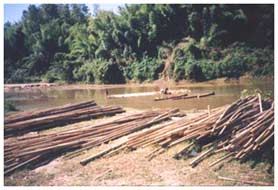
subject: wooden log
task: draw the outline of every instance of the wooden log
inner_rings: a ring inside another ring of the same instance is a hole
[[[10,168],[9,169],[4,171],[4,175],[7,175],[11,173],[17,169],[18,169],[36,160],[40,158],[40,155],[33,157],[30,159],[26,160],[26,161],[16,165],[14,167]]]
[[[113,150],[114,150],[122,146],[124,142],[122,143],[120,143],[114,146],[108,148],[102,151],[87,158],[81,161],[80,160],[80,164],[84,166],[85,165],[94,160],[99,158],[112,151]]]
[[[29,155],[33,155],[45,153],[47,152],[56,150],[69,147],[75,147],[76,145],[79,146],[84,142],[83,140],[80,140],[76,141],[68,143],[64,143],[57,145],[51,146],[44,148],[42,148],[40,149],[27,152],[19,152],[18,157],[21,157]]]
[[[271,135],[270,135],[263,140],[259,145],[260,146],[262,146],[267,143],[270,139],[274,137],[274,132],[272,132]]]
[[[232,152],[228,154],[227,154],[219,159],[209,164],[209,167],[212,167],[218,164],[228,158],[234,155],[236,153]]]
[[[165,152],[167,150],[162,148],[160,149],[154,153],[148,156],[148,160],[150,161],[151,160],[155,157]]]
[[[75,111],[67,113],[58,114],[49,116],[32,119],[25,121],[18,122],[7,124],[5,126],[5,130],[20,129],[35,126],[39,124],[40,125],[46,124],[59,121],[63,121],[67,120],[67,121],[73,117],[76,117],[81,116],[85,114],[89,114],[98,113],[100,112],[104,114],[107,112],[117,110],[122,108],[116,107],[109,107],[111,106],[105,107],[94,106],[91,108],[87,108],[80,110]]]
[[[207,106],[208,112],[209,117],[211,114],[210,105]]]
[[[204,159],[209,156],[214,152],[214,148],[213,147],[209,149],[198,156],[193,160],[191,161],[189,165],[193,167],[194,167]]]
[[[7,134],[13,136],[31,131],[44,129],[46,127],[48,128],[53,126],[62,125],[66,123],[71,123],[73,122],[85,120],[106,115],[113,115],[115,114],[124,112],[124,111],[121,107],[113,106],[102,107],[94,106],[94,108],[86,108],[84,111],[83,109],[76,111],[48,116],[40,118],[31,119],[26,121],[22,121],[5,125],[5,138]]]
[[[260,108],[260,112],[263,112],[262,100],[261,95],[262,94],[258,93],[258,97]]]

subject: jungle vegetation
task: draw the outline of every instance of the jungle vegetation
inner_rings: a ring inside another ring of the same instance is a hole
[[[273,76],[274,64],[274,5],[247,5],[241,4],[237,5],[211,4],[194,5],[158,4],[137,4],[121,6],[117,14],[112,12],[100,10],[96,4],[93,14],[89,13],[87,6],[82,4],[42,4],[37,6],[31,4],[23,14],[21,20],[15,23],[6,22],[4,26],[4,77],[5,83],[18,83],[42,81],[53,82],[58,81],[96,83],[125,83],[131,81],[139,82],[155,80],[163,76],[162,74],[165,70],[165,63],[173,54],[173,59],[165,75],[176,80],[188,80],[201,81],[224,77],[239,77],[245,74],[249,74],[255,77],[268,76]],[[184,45],[179,45],[182,41]]]

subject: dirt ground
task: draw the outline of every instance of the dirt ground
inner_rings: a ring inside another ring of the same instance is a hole
[[[193,158],[177,160],[172,157],[176,150],[181,148],[185,145],[179,145],[158,156],[149,161],[146,157],[155,147],[150,147],[139,149],[135,151],[123,151],[113,156],[106,158],[101,158],[90,163],[83,167],[79,162],[87,157],[112,145],[118,141],[96,147],[77,157],[71,159],[67,159],[60,157],[45,165],[36,168],[32,170],[26,169],[18,171],[11,175],[4,178],[4,182],[5,186],[119,186],[161,186],[168,185],[166,186],[217,185],[255,185],[245,181],[252,181],[265,183],[270,185],[274,184],[274,170],[270,164],[266,162],[261,162],[255,165],[253,161],[242,163],[238,161],[232,161],[219,168],[209,168],[208,164],[222,155],[215,155],[205,160],[194,168],[190,167],[189,163]],[[45,133],[62,130],[66,128],[76,127],[80,127],[93,124],[107,119],[108,118],[82,122],[62,127],[52,129],[42,132]],[[218,178],[219,176],[232,178],[238,181],[232,181],[222,180]],[[113,119],[122,115],[118,115],[108,119]]]

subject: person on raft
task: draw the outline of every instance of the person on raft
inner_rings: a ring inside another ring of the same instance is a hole
[[[170,95],[172,93],[168,91],[170,89],[167,88],[163,89],[163,87],[160,91],[160,93],[166,95]]]

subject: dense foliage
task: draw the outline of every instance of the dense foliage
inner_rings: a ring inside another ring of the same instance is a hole
[[[174,56],[174,62],[169,69],[169,76],[177,80],[186,79],[198,81],[207,80],[222,77],[238,77],[248,72],[255,76],[273,75],[274,55],[274,5],[211,5],[207,4],[199,5],[177,5],[173,4],[167,5],[160,4],[152,5],[128,5],[120,7],[119,14],[107,11],[99,10],[96,5],[94,14],[90,16],[87,5],[43,4],[38,6],[30,5],[27,11],[24,11],[21,21],[17,23],[5,23],[4,30],[4,53],[5,83],[18,82],[47,81],[52,82],[56,81],[106,83],[124,83],[130,80],[139,81],[153,80],[158,79],[164,68],[165,59],[170,56],[171,50],[175,49]],[[184,38],[192,39],[184,47],[173,48]]]
[[[273,66],[274,60],[274,50],[269,48],[251,48],[243,43],[239,43],[235,42],[224,49],[218,48],[208,47],[204,48],[200,47],[200,44],[194,43],[195,44],[190,44],[185,48],[180,48],[176,50],[175,57],[175,63],[171,71],[171,76],[176,80],[186,79],[191,80],[199,81],[208,80],[214,79],[222,77],[237,78],[248,72],[254,77],[259,76],[273,76],[274,74]]]

